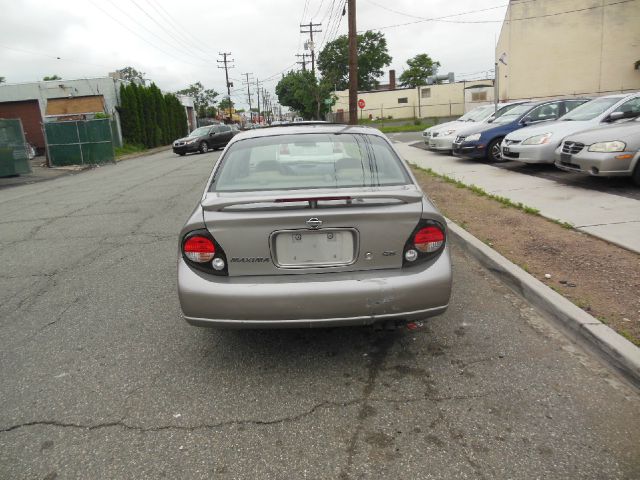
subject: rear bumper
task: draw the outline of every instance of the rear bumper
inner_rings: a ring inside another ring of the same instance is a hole
[[[438,258],[424,265],[401,269],[360,272],[239,277],[214,277],[194,271],[180,258],[178,262],[178,292],[181,305],[186,321],[193,325],[220,328],[296,328],[366,325],[394,319],[419,320],[442,313],[447,309],[451,292],[452,271],[448,247]]]

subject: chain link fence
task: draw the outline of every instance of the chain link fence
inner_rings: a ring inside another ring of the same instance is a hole
[[[92,120],[81,120],[45,123],[45,136],[49,161],[51,166],[77,165],[110,163],[115,161],[115,156],[112,129],[109,119],[96,119]]]

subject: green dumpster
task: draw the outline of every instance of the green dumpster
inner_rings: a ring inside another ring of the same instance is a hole
[[[31,169],[27,151],[27,146],[23,131],[22,124],[20,119],[0,119],[0,177],[12,176],[22,174],[31,173]]]

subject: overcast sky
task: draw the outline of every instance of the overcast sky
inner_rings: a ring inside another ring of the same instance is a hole
[[[221,93],[226,93],[224,71],[218,67],[219,52],[230,52],[234,68],[230,70],[234,101],[241,105],[246,104],[246,87],[242,87],[243,73],[251,72],[254,79],[267,80],[263,86],[272,92],[282,72],[297,68],[295,53],[304,54],[303,42],[309,37],[300,33],[300,23],[321,23],[322,33],[313,34],[317,49],[332,39],[347,32],[347,16],[341,17],[343,0],[128,0],[0,0],[0,74],[10,83],[40,80],[45,75],[57,74],[65,79],[102,76],[123,66],[132,66],[142,71],[164,91],[175,91],[197,81]],[[427,53],[442,64],[440,73],[453,71],[458,79],[480,78],[493,67],[494,48],[508,0],[357,0],[357,30],[380,30],[385,34],[392,63],[399,76],[406,66],[406,60],[419,53]],[[439,21],[423,21],[440,17]]]

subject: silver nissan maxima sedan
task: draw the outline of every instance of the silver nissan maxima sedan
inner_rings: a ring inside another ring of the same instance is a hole
[[[373,128],[325,124],[284,126],[244,132],[234,137],[214,166],[204,194],[180,232],[178,267],[178,293],[185,319],[192,325],[222,328],[265,328],[342,326],[420,320],[445,312],[451,292],[452,274],[445,219],[421,190],[409,169],[385,136]]]

